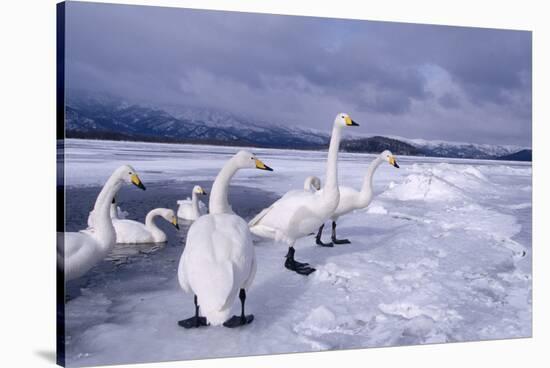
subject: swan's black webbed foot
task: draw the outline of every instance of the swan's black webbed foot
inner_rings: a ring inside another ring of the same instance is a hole
[[[225,322],[223,324],[224,327],[233,328],[242,326],[251,323],[254,319],[254,315],[238,316],[235,315]]]
[[[203,326],[208,326],[208,324],[206,319],[207,318],[203,317],[194,316],[184,320],[178,321],[178,325],[187,329],[193,328],[197,328]]]
[[[300,268],[305,267],[309,265],[309,263],[303,263],[295,260],[294,258],[295,250],[293,247],[289,247],[289,249],[286,256],[285,267],[287,267],[287,262],[289,266],[298,267]]]
[[[289,247],[284,266],[288,269],[302,275],[308,275],[317,270],[313,267],[309,267],[309,264],[296,261],[294,258],[295,251],[293,247]]]
[[[323,247],[332,247],[334,246],[333,242],[327,243],[322,242],[320,239],[316,239],[316,244]]]
[[[316,237],[316,244],[323,247],[332,247],[334,246],[332,242],[330,243],[324,243],[321,239],[322,234],[324,226],[324,223],[319,229],[317,234]]]
[[[337,239],[336,236],[336,223],[334,220],[332,223],[332,242],[335,244],[350,244],[351,242],[347,239]]]
[[[189,318],[184,320],[178,321],[178,325],[187,329],[193,328],[197,328],[203,326],[209,326],[205,317],[200,317],[199,314],[199,309],[198,300],[196,295],[194,295],[195,315],[195,316]]]
[[[239,316],[235,315],[225,322],[223,324],[224,327],[233,328],[242,326],[251,323],[254,319],[254,315],[245,315],[245,306],[246,294],[245,289],[241,288],[239,294],[239,298],[241,302],[241,315]]]

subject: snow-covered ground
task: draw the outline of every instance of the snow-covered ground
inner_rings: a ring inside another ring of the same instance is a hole
[[[178,286],[176,271],[186,227],[161,248],[137,253],[125,248],[123,260],[115,255],[68,288],[81,290],[66,304],[67,364],[73,366],[230,356],[494,339],[531,336],[531,164],[527,163],[408,157],[397,157],[401,169],[385,165],[379,167],[374,179],[376,197],[368,208],[339,219],[338,236],[351,239],[351,244],[325,248],[316,247],[313,237],[301,239],[296,246],[296,259],[313,264],[318,270],[307,278],[283,269],[285,246],[266,241],[257,242],[258,273],[247,299],[247,312],[256,315],[253,323],[238,330],[218,327],[184,330],[175,323],[193,314],[192,296],[184,294]],[[70,213],[80,213],[69,221],[74,228],[85,227],[85,215],[92,205],[93,194],[117,166],[128,162],[135,167],[144,183],[152,188],[151,196],[162,193],[162,204],[176,208],[175,200],[185,198],[195,182],[208,187],[223,164],[238,148],[168,144],[67,140],[65,147],[67,196],[80,196],[80,202],[72,201]],[[326,152],[252,149],[275,172],[255,170],[240,171],[234,179],[233,208],[248,219],[287,190],[301,187],[305,177],[312,174],[323,177]],[[373,155],[340,153],[339,169],[341,183],[358,188]],[[154,196],[141,203],[128,187],[133,197],[120,204],[140,221],[155,202]],[[181,193],[167,191],[167,187],[182,188]]]

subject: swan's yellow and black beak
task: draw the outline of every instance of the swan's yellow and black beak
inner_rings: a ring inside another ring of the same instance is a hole
[[[147,189],[145,187],[137,175],[138,174],[132,174],[131,177],[131,182],[139,188],[143,190]]]
[[[255,159],[256,168],[258,169],[270,171],[273,171],[273,169],[266,165],[261,161],[257,159]]]
[[[175,227],[178,231],[180,229],[177,221],[177,217],[174,216],[172,220],[172,225],[175,226]]]
[[[348,116],[345,117],[345,122],[347,126],[359,126],[359,124],[358,124],[354,121]]]
[[[399,168],[399,165],[398,165],[396,160],[394,156],[390,156],[389,159],[389,161],[390,165],[395,166],[393,167]]]
[[[201,187],[201,193],[199,194],[206,195],[207,195],[207,192],[203,189]]]

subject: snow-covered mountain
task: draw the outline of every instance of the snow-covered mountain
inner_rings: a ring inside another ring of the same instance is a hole
[[[69,94],[66,110],[66,131],[68,137],[76,137],[154,141],[189,142],[268,147],[312,149],[326,146],[329,139],[327,135],[316,131],[288,127],[284,124],[268,124],[220,112],[202,109],[187,109],[176,112],[168,112],[163,109],[128,103],[118,99],[97,98],[89,95]]]
[[[212,109],[188,107],[157,107],[131,103],[115,97],[69,92],[66,107],[66,137],[124,140],[192,143],[251,146],[273,148],[316,149],[326,149],[330,138],[327,132],[293,127],[278,121],[263,122]],[[414,139],[399,137],[359,137],[351,136],[343,139],[342,150],[354,152],[379,152],[387,148],[396,154],[441,157],[487,159],[497,159],[503,157],[511,157],[517,159],[529,157],[528,155],[513,156],[526,147],[504,145],[496,145]]]
[[[422,151],[426,156],[443,157],[474,158],[495,158],[512,154],[524,149],[525,147],[509,145],[500,145],[482,144],[459,142],[453,142],[437,140],[411,139],[400,137],[396,137],[394,138],[410,144]]]

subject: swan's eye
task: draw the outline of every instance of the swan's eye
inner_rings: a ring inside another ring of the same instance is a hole
[[[129,172],[129,175],[132,175],[132,172]]]

